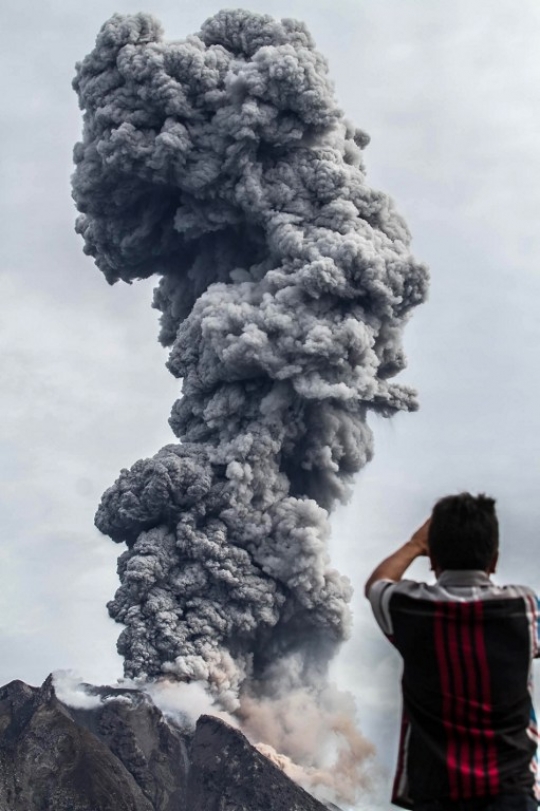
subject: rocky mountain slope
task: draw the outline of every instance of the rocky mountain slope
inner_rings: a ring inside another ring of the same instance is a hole
[[[0,811],[326,811],[326,807],[293,782],[278,768],[254,748],[240,732],[213,716],[201,715],[194,732],[180,727],[164,716],[143,692],[94,687],[96,699],[88,709],[74,709],[59,701],[50,676],[39,689],[18,681],[11,682],[0,689]]]

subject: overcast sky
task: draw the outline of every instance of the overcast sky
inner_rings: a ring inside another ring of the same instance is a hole
[[[362,585],[373,566],[421,522],[438,496],[459,490],[486,491],[498,498],[503,546],[499,577],[540,587],[538,540],[540,517],[540,326],[537,315],[540,298],[540,103],[540,7],[535,0],[344,0],[250,0],[249,9],[304,19],[329,62],[339,101],[349,117],[373,137],[365,154],[369,183],[390,193],[411,227],[415,254],[432,267],[430,301],[415,313],[404,338],[410,364],[399,380],[418,388],[422,410],[387,421],[373,418],[377,456],[359,477],[352,501],[335,516],[332,552],[335,565],[350,576],[356,586],[354,635],[334,666],[336,681],[356,694],[362,728],[377,744],[383,766],[391,765],[396,747],[398,662],[372,622],[362,596]],[[82,125],[71,83],[75,62],[91,49],[99,26],[114,12],[152,11],[163,23],[167,38],[178,39],[198,30],[204,19],[221,8],[221,2],[156,0],[142,9],[138,0],[19,0],[3,7],[2,90],[0,321],[1,363],[0,432],[0,684],[17,677],[38,684],[55,668],[73,668],[92,681],[114,680],[122,674],[114,643],[119,629],[107,616],[105,605],[116,589],[116,556],[121,550],[93,528],[93,516],[103,490],[139,457],[151,455],[173,438],[166,420],[180,386],[165,369],[166,352],[157,344],[157,313],[150,308],[152,282],[109,287],[88,257],[73,229],[75,212],[70,197],[71,152]],[[417,565],[417,576],[430,575],[423,564]]]

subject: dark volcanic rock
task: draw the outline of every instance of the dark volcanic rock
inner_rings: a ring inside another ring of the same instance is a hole
[[[91,688],[102,701],[91,709],[74,709],[58,701],[50,676],[41,688],[34,688],[16,680],[0,689],[0,811],[324,811],[325,807],[300,788],[254,748],[241,733],[213,716],[201,716],[194,734],[165,719],[145,693],[111,688]]]
[[[4,811],[96,811],[117,809],[121,811],[153,811],[153,806],[143,793],[130,773],[101,740],[83,727],[76,724],[68,709],[57,700],[50,679],[40,689],[32,688],[21,682],[13,682],[0,689],[0,808]]]
[[[84,726],[102,741],[133,777],[146,798],[150,800],[152,809],[159,811],[187,811],[186,800],[186,789],[189,766],[189,748],[192,733],[168,722],[146,694],[138,691],[109,691],[100,690],[102,698],[106,696],[108,700],[100,706],[92,710],[68,709],[76,723]]]
[[[191,768],[188,786],[188,811],[323,811],[324,806],[287,777],[284,773],[251,745],[242,733],[213,716],[204,715],[198,720],[191,752]]]

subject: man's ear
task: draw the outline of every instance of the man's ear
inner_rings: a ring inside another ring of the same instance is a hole
[[[496,572],[497,564],[498,566],[499,555],[499,551],[497,551],[494,555],[488,570],[488,575],[493,574]]]

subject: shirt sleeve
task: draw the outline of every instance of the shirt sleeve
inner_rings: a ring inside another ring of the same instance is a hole
[[[426,588],[426,584],[406,579],[395,581],[388,579],[382,579],[374,582],[371,586],[367,596],[370,603],[376,620],[383,633],[393,642],[394,631],[392,615],[396,609],[391,610],[391,604],[392,596],[397,593],[406,594],[412,597],[418,597],[422,596],[422,591]]]
[[[375,618],[379,626],[385,635],[391,638],[393,634],[393,629],[390,611],[390,599],[396,588],[398,582],[386,579],[382,579],[374,582],[371,586],[367,596],[370,603]]]
[[[529,625],[531,644],[531,658],[540,658],[540,598],[534,590],[527,586],[510,586],[506,587],[513,594],[514,592],[524,598],[527,617]]]
[[[533,635],[534,639],[533,652],[533,658],[540,658],[540,599],[536,593],[534,593],[532,599],[534,607],[533,624]]]
[[[540,598],[536,595],[536,650],[533,658],[540,658]]]

